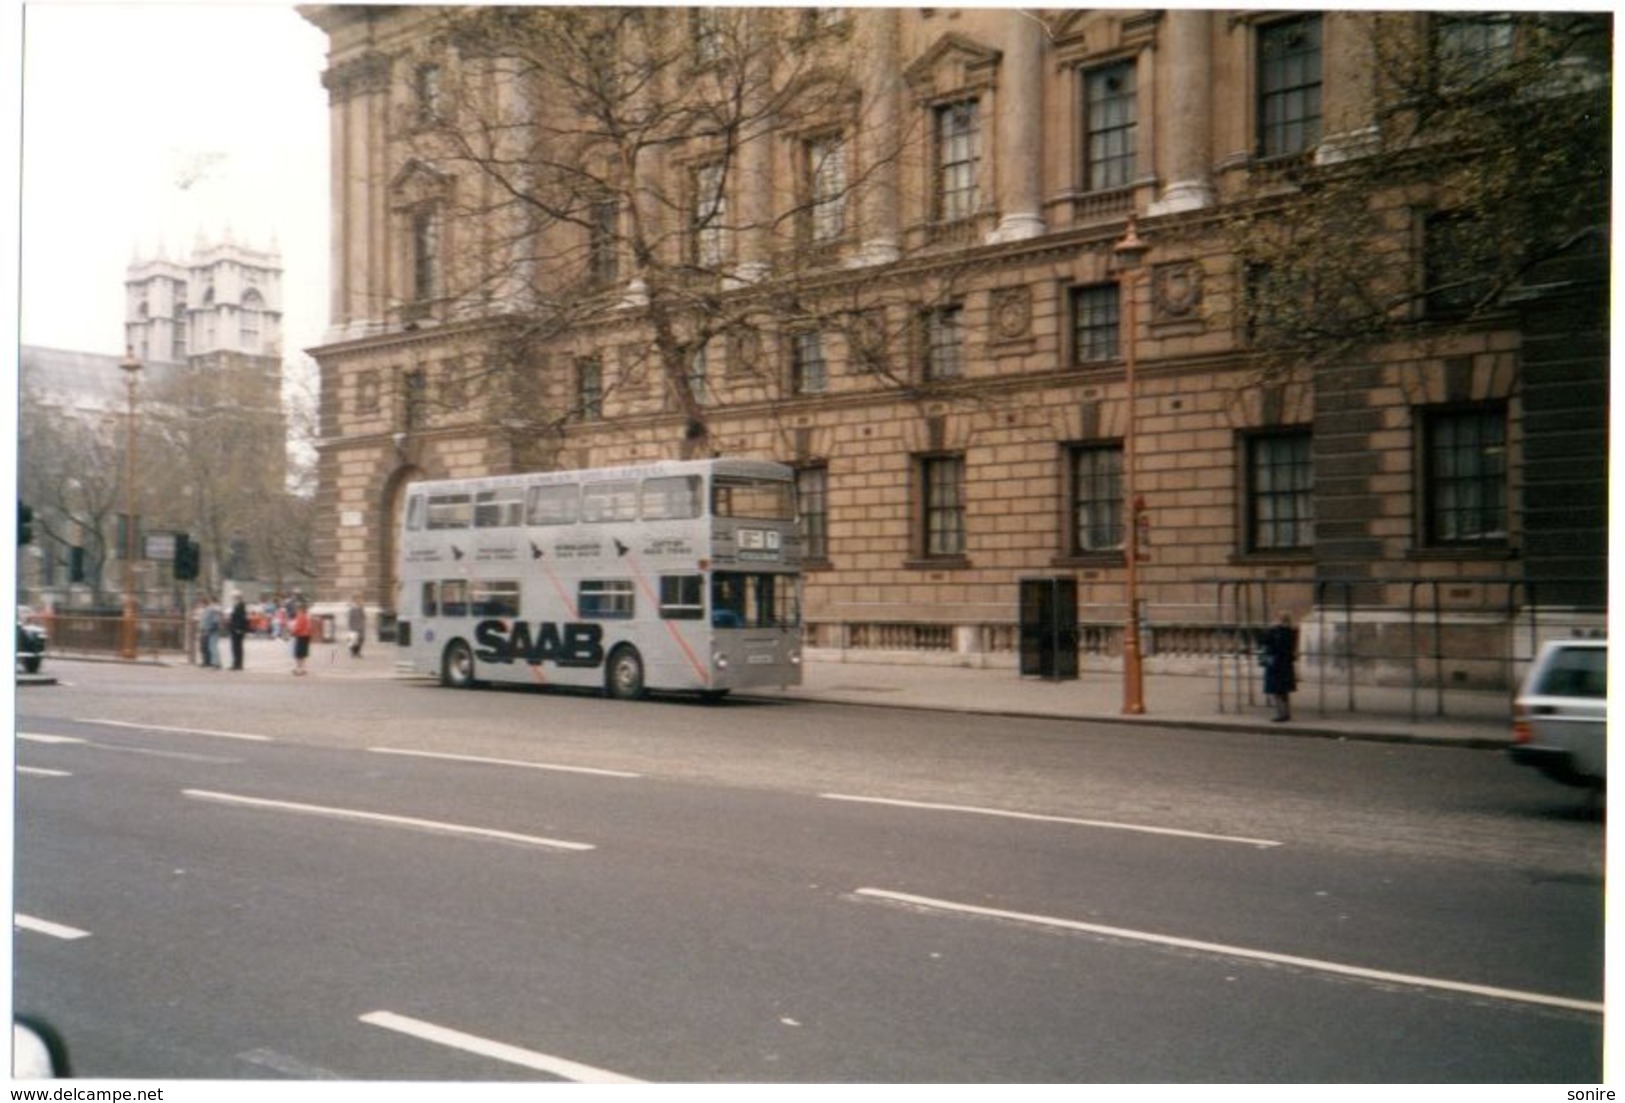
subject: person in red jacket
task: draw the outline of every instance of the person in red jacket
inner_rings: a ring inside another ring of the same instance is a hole
[[[312,624],[306,603],[301,601],[296,604],[294,616],[290,626],[290,631],[293,638],[294,669],[293,675],[306,675],[306,664],[310,651]]]

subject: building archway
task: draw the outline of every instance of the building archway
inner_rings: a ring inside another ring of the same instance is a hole
[[[380,625],[388,624],[392,632],[400,601],[400,583],[397,560],[398,543],[406,505],[406,489],[409,484],[427,478],[427,473],[414,464],[406,463],[395,470],[386,481],[381,498],[379,515],[381,519],[380,557],[376,569],[376,580]]]

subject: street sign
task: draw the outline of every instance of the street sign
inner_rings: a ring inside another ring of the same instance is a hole
[[[177,533],[171,532],[165,533],[147,533],[144,538],[144,558],[148,560],[165,561],[174,561],[177,542]]]

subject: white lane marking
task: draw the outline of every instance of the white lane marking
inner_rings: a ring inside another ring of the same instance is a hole
[[[90,936],[90,932],[69,926],[48,921],[20,913],[14,913],[14,924],[16,928],[43,934],[66,941],[76,940]]]
[[[61,770],[33,767],[19,765],[15,767],[17,773],[33,776],[50,777],[72,777],[71,772]]]
[[[339,1073],[301,1061],[296,1058],[265,1047],[237,1054],[237,1059],[274,1071],[292,1079],[303,1080],[332,1080],[345,1079]]]
[[[1307,958],[1242,947],[1027,913],[1021,913],[871,888],[857,889],[855,895],[927,909],[1030,923],[1050,927],[1313,970],[1370,981],[1461,993],[1480,997],[1535,1004],[1600,1014],[1605,1010],[1602,1003],[1555,995],[1368,968],[1320,959]]]
[[[399,826],[563,850],[584,851],[595,849],[594,845],[522,834],[495,829],[349,809],[243,796],[203,790],[187,789],[182,792],[188,798],[205,801],[265,808],[302,814]]]
[[[640,774],[609,769],[542,763],[527,761],[381,747],[370,747],[369,751],[373,753],[416,757],[459,762],[516,767],[551,771],[576,773],[619,778],[641,778]]]
[[[897,807],[957,812],[1024,820],[1067,824],[1105,829],[1128,831],[1248,845],[1260,848],[1278,847],[1285,844],[1274,840],[1214,834],[1181,829],[1011,811],[980,807],[830,793],[819,794],[824,799],[853,802],[879,804]]]
[[[194,735],[254,742],[272,742],[271,737],[257,734],[207,729],[168,726],[103,719],[85,718],[74,722],[139,730]]]
[[[636,1084],[644,1081],[565,1059],[490,1040],[387,1011],[375,1011],[359,1017],[361,1022],[481,1056],[544,1072],[578,1083],[607,1084]]]
[[[17,732],[17,736],[19,740],[49,744],[84,744],[88,742],[83,738],[50,734]]]

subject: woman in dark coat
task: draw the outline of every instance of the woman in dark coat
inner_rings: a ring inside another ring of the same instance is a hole
[[[1273,703],[1275,709],[1274,722],[1290,721],[1290,694],[1296,690],[1295,661],[1297,646],[1297,631],[1292,625],[1290,615],[1282,611],[1278,617],[1277,623],[1264,632],[1260,648],[1260,661],[1263,667],[1263,689],[1267,699]]]

